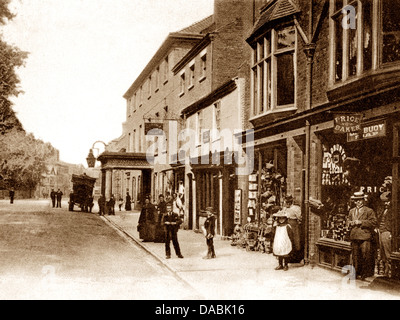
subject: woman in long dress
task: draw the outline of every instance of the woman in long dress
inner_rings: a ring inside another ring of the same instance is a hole
[[[132,209],[131,204],[131,200],[132,200],[130,195],[129,192],[127,192],[125,206],[125,210],[127,211],[131,211]]]
[[[144,242],[154,241],[155,235],[155,229],[156,225],[155,220],[155,208],[153,204],[151,204],[150,199],[146,197],[145,202],[145,203],[141,211],[141,212],[138,223],[138,230],[140,239],[143,239]]]
[[[288,223],[291,227],[293,232],[293,251],[290,260],[291,263],[300,263],[304,257],[304,253],[302,248],[301,233],[302,212],[300,206],[294,205],[294,200],[292,196],[289,195],[285,197],[284,204],[285,207],[284,210],[288,219]]]

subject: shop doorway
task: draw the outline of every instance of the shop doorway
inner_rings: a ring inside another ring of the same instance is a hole
[[[144,201],[147,196],[150,196],[151,198],[152,192],[152,171],[150,170],[143,170],[142,173],[142,197],[141,201],[143,205],[144,203]]]

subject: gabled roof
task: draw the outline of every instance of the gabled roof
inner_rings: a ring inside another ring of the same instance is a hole
[[[153,70],[158,63],[162,60],[175,43],[180,43],[185,42],[192,43],[193,46],[198,42],[203,39],[204,35],[203,33],[207,33],[207,31],[213,24],[213,15],[210,16],[183,29],[177,32],[171,32],[168,36],[140,74],[133,83],[124,95],[123,97],[127,99],[133,93],[148,76]]]
[[[183,29],[177,32],[180,33],[204,33],[204,30],[208,29],[213,23],[213,15],[211,15],[207,17]]]
[[[259,34],[261,29],[266,25],[272,22],[295,14],[301,11],[293,0],[276,0],[271,2],[261,9],[261,14],[259,18],[256,22],[250,36],[247,40],[247,42],[253,41]]]

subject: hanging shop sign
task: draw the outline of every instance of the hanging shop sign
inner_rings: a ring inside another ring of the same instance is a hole
[[[334,115],[334,133],[355,133],[361,131],[362,114],[358,113],[338,113]]]
[[[361,125],[361,129],[360,132],[356,133],[349,133],[347,136],[347,140],[348,142],[352,142],[362,140],[375,138],[384,137],[386,136],[387,126],[386,120],[380,120],[376,121],[367,123]]]
[[[238,189],[236,190],[235,191],[234,211],[234,224],[241,224],[241,218],[242,194],[242,190]]]
[[[145,135],[162,135],[164,134],[163,127],[163,123],[162,123],[148,122],[150,123],[145,123]]]

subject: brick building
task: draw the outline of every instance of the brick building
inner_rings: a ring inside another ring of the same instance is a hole
[[[362,190],[368,194],[369,205],[377,212],[381,212],[380,194],[388,189],[392,190],[393,219],[393,275],[398,277],[400,256],[399,229],[399,127],[400,20],[395,14],[400,8],[400,1],[376,0],[349,1],[269,0],[215,0],[214,15],[176,34],[171,34],[126,94],[127,104],[127,121],[124,126],[125,149],[131,152],[142,152],[158,139],[165,143],[155,143],[151,152],[156,159],[152,172],[150,191],[155,199],[159,193],[178,191],[178,181],[183,180],[185,188],[186,228],[195,229],[199,227],[202,209],[212,205],[218,213],[218,233],[222,236],[230,235],[234,224],[261,221],[271,197],[276,205],[282,205],[283,196],[290,194],[303,209],[302,234],[305,260],[337,270],[350,263],[350,245],[343,222],[343,211],[347,212],[351,204],[350,197],[354,191]],[[214,148],[212,130],[218,127],[222,129],[241,129],[242,133],[235,135],[243,148],[238,151],[253,155],[254,170],[246,175],[232,174],[238,164],[219,162],[219,166],[213,166],[212,158],[221,158],[226,149]],[[147,146],[144,142],[146,123],[149,129],[161,128],[169,139],[171,129],[177,134],[184,128],[194,130],[197,143],[191,150],[206,149],[212,165],[192,162],[197,157],[207,158],[207,153],[202,150],[194,156],[186,152],[184,143],[175,137],[177,147],[165,142],[165,137],[153,138]],[[345,133],[335,130],[335,119],[342,114],[349,124],[357,118],[360,131],[356,133]],[[241,192],[239,217],[233,205],[237,190]],[[160,82],[160,75],[164,69],[168,60],[168,82]],[[316,203],[324,204],[322,211]]]
[[[350,263],[350,245],[346,228],[342,223],[351,204],[350,197],[354,191],[362,190],[368,194],[369,205],[378,213],[383,211],[379,196],[391,188],[394,218],[393,233],[393,249],[398,252],[398,155],[399,89],[398,74],[400,66],[399,18],[394,14],[400,5],[398,1],[321,1],[317,4],[309,1],[267,1],[259,10],[253,29],[246,41],[253,50],[251,92],[252,97],[249,112],[249,125],[254,128],[256,160],[259,166],[252,179],[260,183],[263,170],[272,164],[287,181],[282,181],[284,191],[293,195],[303,210],[303,229],[306,260],[339,270]],[[359,133],[345,133],[335,130],[335,118],[342,114],[350,122],[361,118]],[[259,190],[254,203],[255,217],[263,201]],[[394,274],[398,273],[396,265],[398,254],[393,254]],[[315,200],[320,200],[324,205],[324,210],[318,209]],[[389,179],[393,184],[385,183]]]

